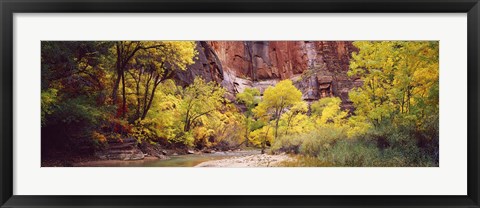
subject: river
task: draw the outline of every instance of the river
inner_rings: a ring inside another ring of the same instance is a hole
[[[185,155],[170,156],[169,155],[170,159],[162,160],[151,157],[141,160],[128,161],[116,160],[103,160],[82,162],[75,165],[81,167],[193,167],[201,163],[209,161],[218,160],[236,157],[247,156],[252,155],[256,155],[260,154],[260,150],[249,150],[243,151],[214,152],[216,153],[189,154]]]

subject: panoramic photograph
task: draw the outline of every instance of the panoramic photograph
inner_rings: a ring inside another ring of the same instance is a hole
[[[41,41],[41,167],[193,167],[244,168],[267,167],[439,167],[439,41]]]

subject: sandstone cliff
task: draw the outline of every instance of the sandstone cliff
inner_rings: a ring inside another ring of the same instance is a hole
[[[201,76],[210,81],[217,81],[227,88],[232,95],[238,92],[242,92],[245,87],[256,87],[262,92],[267,87],[275,84],[279,81],[285,79],[291,79],[302,92],[305,100],[310,101],[317,100],[323,97],[332,96],[337,96],[342,99],[344,107],[349,108],[348,93],[353,87],[361,85],[361,81],[348,77],[347,73],[352,52],[357,50],[350,41],[197,41],[198,59],[195,64],[190,66],[188,70],[177,74],[177,80],[184,84],[190,83],[195,76]]]

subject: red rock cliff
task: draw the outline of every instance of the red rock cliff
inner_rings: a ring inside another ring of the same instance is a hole
[[[348,91],[361,83],[347,76],[351,53],[357,50],[350,41],[206,41],[199,41],[196,46],[199,53],[198,59],[194,65],[190,66],[188,70],[177,75],[177,79],[186,83],[190,83],[194,76],[201,76],[209,81],[213,80],[219,82],[233,93],[240,92],[246,87],[257,87],[262,91],[267,87],[283,79],[292,79],[297,87],[303,92],[305,100],[316,100],[328,96],[339,96],[344,101],[344,105],[348,105]]]

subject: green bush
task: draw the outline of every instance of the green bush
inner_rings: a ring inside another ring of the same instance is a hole
[[[380,155],[382,160],[378,166],[438,166],[439,161],[438,158],[438,150],[439,146],[438,141],[438,125],[434,125],[430,128],[422,129],[417,128],[413,125],[404,125],[396,126],[385,123],[372,129],[360,139],[375,144],[382,154]],[[432,121],[432,123],[436,123],[436,121]]]
[[[99,131],[99,127],[107,123],[108,116],[112,114],[112,110],[107,107],[98,106],[93,99],[84,96],[80,96],[76,98],[66,99],[65,101],[59,102],[50,108],[48,114],[46,114],[42,121],[42,147],[45,152],[59,154],[67,153],[70,154],[90,147],[92,148],[99,144],[92,137],[94,132]]]
[[[324,163],[332,166],[349,167],[414,167],[419,166],[423,167],[428,166],[438,166],[431,157],[415,145],[413,145],[398,147],[391,146],[384,149],[378,148],[376,143],[368,140],[358,139],[360,140],[339,140],[329,149],[320,153],[317,158]]]
[[[368,143],[363,143],[356,141],[340,140],[335,143],[329,150],[322,152],[318,155],[318,159],[322,161],[329,162],[333,166],[347,166],[351,167],[374,166],[376,164],[380,154],[378,148],[374,144]]]

